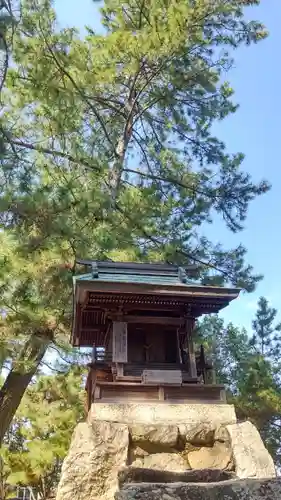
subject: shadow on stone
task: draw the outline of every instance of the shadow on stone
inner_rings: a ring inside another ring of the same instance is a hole
[[[205,483],[226,481],[231,479],[235,479],[236,475],[228,471],[209,469],[193,470],[182,472],[175,472],[151,469],[132,467],[123,467],[118,473],[118,482],[120,490],[124,484],[133,483],[176,483],[180,482],[185,483]]]

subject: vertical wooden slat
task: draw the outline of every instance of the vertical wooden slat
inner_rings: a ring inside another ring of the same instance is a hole
[[[123,322],[113,322],[113,356],[112,358],[114,362],[119,363],[127,363],[127,323]]]
[[[76,305],[76,314],[75,318],[74,329],[73,342],[74,346],[80,345],[81,341],[81,331],[82,311],[82,305],[78,302]]]
[[[193,318],[187,318],[186,323],[187,339],[188,351],[190,370],[190,374],[192,378],[196,378],[197,376],[196,359],[195,355],[193,337],[192,338],[194,322]]]
[[[124,375],[124,367],[123,363],[116,363],[116,367],[117,377],[123,377]]]
[[[222,389],[220,392],[220,398],[222,402],[227,403],[226,393],[225,389]]]
[[[209,371],[211,371],[211,381],[210,383],[214,385],[216,384],[216,374],[214,369],[213,368]]]
[[[98,386],[96,386],[94,392],[94,400],[99,399],[100,399],[101,395],[100,394],[100,387]]]
[[[183,363],[181,351],[181,347],[180,336],[179,329],[177,329],[177,341],[178,355],[178,359],[180,364],[182,364]]]

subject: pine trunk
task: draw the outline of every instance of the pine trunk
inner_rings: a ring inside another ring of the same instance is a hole
[[[24,346],[18,360],[14,363],[0,391],[0,447],[2,443],[4,436],[8,430],[15,414],[19,406],[23,396],[28,386],[36,372],[50,342],[50,337],[40,335],[32,335],[27,341]]]

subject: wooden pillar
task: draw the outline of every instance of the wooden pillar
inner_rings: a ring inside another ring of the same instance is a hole
[[[186,322],[187,343],[188,349],[189,362],[190,370],[190,376],[193,378],[197,378],[196,358],[195,355],[193,337],[193,332],[194,324],[195,320],[192,318],[188,318],[187,317]]]
[[[225,389],[222,389],[220,392],[220,398],[222,402],[227,403],[226,393]]]
[[[159,386],[158,391],[158,397],[160,401],[164,401],[165,397],[164,388],[165,387]]]
[[[94,399],[94,397],[96,386],[97,377],[96,374],[96,370],[91,368],[90,367],[88,374],[86,385],[85,390],[86,388],[87,396],[87,411],[89,411],[91,407],[91,405]]]
[[[116,374],[117,378],[119,377],[123,377],[124,375],[124,367],[123,363],[116,363]]]
[[[95,342],[93,345],[92,352],[92,363],[96,363],[97,359],[97,355]]]
[[[214,385],[216,384],[216,373],[214,368],[212,366],[211,373],[211,381],[210,383]]]
[[[181,349],[180,332],[179,328],[178,330],[177,328],[177,343],[178,359],[180,364],[183,364],[182,354]]]
[[[86,412],[88,413],[91,407],[92,399],[92,375],[90,370],[89,370],[85,388],[87,397],[86,404]]]
[[[108,335],[107,348],[108,353],[112,360],[113,348],[113,330],[112,323],[108,329],[107,334]]]
[[[79,302],[77,302],[74,311],[75,311],[74,324],[74,344],[75,346],[79,346],[79,343],[81,335],[82,312],[82,304]]]
[[[206,363],[204,346],[202,344],[200,347],[199,365],[199,369],[202,375],[204,385],[205,384],[207,384],[207,374]]]

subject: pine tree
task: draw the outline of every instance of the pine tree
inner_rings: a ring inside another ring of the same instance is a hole
[[[269,308],[266,299],[260,299],[256,316],[253,325],[257,328],[257,318],[261,318],[259,325],[267,325],[267,339],[265,344],[265,335],[258,341],[253,339],[245,329],[240,329],[231,324],[225,325],[223,319],[216,316],[205,317],[199,324],[198,337],[204,344],[207,352],[212,358],[219,382],[226,386],[228,402],[234,404],[238,419],[252,421],[258,428],[267,447],[272,455],[277,466],[281,466],[281,389],[280,366],[276,360],[274,348],[276,341],[274,328],[268,328],[274,321],[277,312]]]
[[[233,91],[228,82],[221,82],[224,71],[232,62],[230,51],[242,44],[255,43],[267,35],[261,23],[244,20],[244,8],[258,1],[236,0],[193,1],[174,0],[169,3],[157,0],[125,4],[119,0],[107,0],[100,12],[105,30],[101,35],[89,28],[83,40],[74,28],[59,30],[50,0],[23,0],[20,19],[13,40],[14,67],[10,69],[3,95],[6,107],[1,119],[0,130],[9,143],[1,166],[0,221],[6,240],[8,256],[2,259],[0,281],[3,292],[0,306],[7,314],[3,321],[5,330],[22,354],[16,359],[0,393],[0,443],[28,385],[37,369],[48,346],[69,331],[71,310],[71,276],[77,269],[75,257],[89,255],[94,258],[120,260],[167,261],[185,265],[195,261],[198,266],[198,278],[206,283],[224,283],[229,281],[250,291],[260,278],[245,262],[245,249],[241,246],[228,250],[198,235],[204,222],[211,222],[213,213],[219,214],[232,232],[242,229],[249,203],[257,196],[267,191],[269,186],[264,180],[256,185],[241,167],[243,154],[228,154],[223,143],[212,135],[212,124],[237,110],[232,100]],[[31,346],[30,355],[26,360],[25,351]],[[17,161],[9,161],[9,154]]]
[[[260,297],[258,304],[258,309],[255,318],[252,323],[253,330],[254,332],[251,339],[251,343],[254,347],[262,356],[273,359],[279,360],[281,352],[281,323],[275,324],[276,320],[277,310],[269,306],[268,300],[264,297]]]
[[[108,257],[118,249],[135,247],[137,256],[186,263],[194,259],[200,266],[200,275],[212,280],[209,270],[212,265],[220,282],[230,279],[237,284],[252,290],[258,278],[244,262],[245,249],[240,246],[227,252],[204,238],[198,240],[196,231],[204,221],[211,221],[213,211],[219,213],[233,232],[241,229],[251,200],[268,189],[267,183],[254,184],[241,167],[243,155],[226,153],[224,144],[211,134],[212,123],[237,110],[231,98],[233,91],[228,83],[221,84],[221,75],[232,62],[227,51],[244,43],[256,42],[267,34],[260,23],[244,22],[243,11],[248,2],[244,0],[207,2],[198,0],[191,5],[183,1],[164,2],[160,0],[140,4],[136,2],[126,6],[121,2],[106,1],[101,11],[105,34],[96,34],[90,28],[85,39],[81,41],[75,29],[58,30],[54,13],[48,1],[26,0],[22,4],[22,29],[17,31],[13,56],[17,67],[9,72],[8,100],[13,94],[13,105],[5,117],[17,125],[10,137],[11,144],[25,161],[32,158],[36,163],[26,167],[20,162],[18,171],[13,171],[14,180],[21,186],[21,195],[7,196],[3,202],[3,210],[9,206],[11,220],[17,223],[24,219],[27,232],[36,232],[29,244],[32,250],[44,243],[47,231],[57,238],[67,237],[77,245],[77,227],[72,228],[73,219],[91,223],[96,247],[104,249],[102,255]],[[94,243],[92,238],[88,243],[91,251]],[[30,184],[37,182],[30,193]],[[34,218],[34,203],[38,209]]]
[[[6,359],[10,369],[6,379],[0,390],[0,433],[1,441],[11,422],[17,408],[28,385],[31,381],[48,347],[53,340],[56,332],[58,342],[61,335],[65,335],[69,326],[69,315],[63,308],[71,299],[70,278],[69,273],[58,265],[58,258],[54,252],[43,252],[28,257],[20,255],[18,243],[15,238],[7,237],[7,232],[3,231],[0,235],[1,248],[3,252],[2,261],[0,267],[0,308],[6,312],[2,319],[2,332],[9,348],[6,352]],[[56,288],[59,281],[61,288]]]
[[[207,354],[211,358],[214,368],[216,374],[217,382],[225,385],[229,397],[232,397],[239,392],[238,385],[239,377],[243,378],[245,368],[249,355],[249,341],[246,329],[237,327],[231,323],[225,325],[224,320],[217,315],[209,315],[200,320],[198,324],[197,331],[198,341],[203,343]]]
[[[84,408],[85,399],[82,382],[83,369],[75,367],[60,375],[40,376],[31,385],[27,391],[17,412],[10,431],[6,437],[2,452],[5,464],[5,476],[6,490],[13,485],[31,486],[40,496],[43,500],[47,499],[50,494],[57,485],[62,463],[69,447],[71,437],[75,426],[85,417]]]

